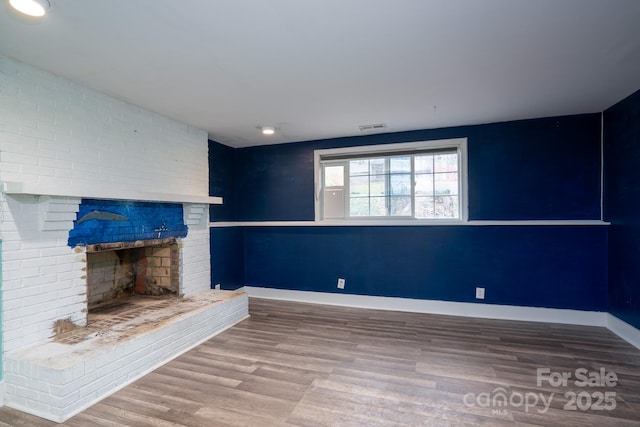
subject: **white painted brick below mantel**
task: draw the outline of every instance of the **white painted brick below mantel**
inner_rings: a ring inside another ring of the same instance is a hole
[[[40,229],[44,231],[67,231],[73,228],[73,223],[76,219],[81,199],[77,198],[65,198],[45,196],[40,196],[39,201],[41,212],[41,225]]]
[[[187,226],[200,229],[204,229],[207,225],[208,221],[208,205],[203,204],[189,203],[185,203],[183,208],[184,222]]]
[[[2,203],[2,219],[3,255],[2,259],[3,277],[3,346],[5,351],[12,351],[40,342],[47,342],[52,336],[53,323],[60,319],[68,319],[79,325],[86,325],[86,281],[85,277],[86,257],[83,251],[78,252],[67,245],[68,233],[71,228],[81,199],[67,198],[53,199],[48,197],[22,196],[4,196]]]

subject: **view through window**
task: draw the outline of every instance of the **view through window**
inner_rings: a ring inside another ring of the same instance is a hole
[[[462,193],[466,190],[464,169],[466,154],[466,140],[448,140],[369,147],[360,147],[331,150],[322,150],[316,153],[319,167],[318,176],[321,186],[319,201],[321,219],[385,219],[463,219],[464,198]]]

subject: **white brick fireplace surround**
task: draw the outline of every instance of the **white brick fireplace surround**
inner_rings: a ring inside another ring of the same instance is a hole
[[[37,375],[15,361],[14,356],[28,354],[30,350],[52,342],[54,321],[68,319],[80,326],[86,325],[86,254],[82,246],[69,247],[68,240],[82,198],[182,203],[184,220],[189,232],[181,241],[181,268],[180,291],[186,297],[210,291],[209,204],[222,202],[220,198],[208,197],[208,140],[206,132],[96,92],[32,67],[0,56],[0,180],[2,189],[0,204],[0,237],[2,241],[2,349],[4,378],[0,385],[0,403],[59,421],[79,408],[73,397],[67,396],[64,409],[51,407],[51,389],[41,390],[21,386]],[[150,366],[138,366],[135,371],[126,372],[116,387],[147,371]],[[167,351],[169,357],[198,342],[191,342]],[[216,332],[210,329],[206,334],[195,334],[197,341]],[[96,363],[83,361],[83,371]],[[100,393],[88,392],[95,400]],[[100,392],[109,393],[102,383]]]

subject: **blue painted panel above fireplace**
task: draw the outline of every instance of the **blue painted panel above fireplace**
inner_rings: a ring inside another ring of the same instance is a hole
[[[182,203],[161,203],[126,201],[87,199],[82,199],[73,230],[69,234],[68,245],[71,246],[101,243],[125,242],[175,237],[186,237],[189,228],[184,223]]]

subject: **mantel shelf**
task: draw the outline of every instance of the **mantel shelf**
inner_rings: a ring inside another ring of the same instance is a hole
[[[89,189],[87,190],[69,190],[45,188],[39,185],[21,182],[1,182],[0,189],[3,193],[10,195],[30,195],[37,196],[70,197],[117,200],[124,200],[154,202],[212,204],[221,205],[223,201],[222,197],[212,196],[204,196],[148,192],[130,191],[120,191],[112,192],[102,189],[98,191]]]

